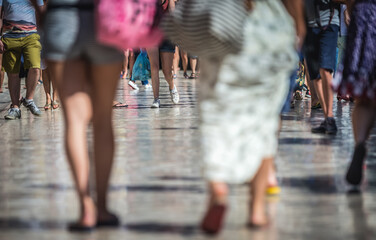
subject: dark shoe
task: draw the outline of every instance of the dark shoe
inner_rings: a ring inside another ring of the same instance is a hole
[[[327,122],[326,118],[320,125],[320,126],[312,128],[311,131],[313,133],[326,133]]]
[[[221,230],[224,217],[226,210],[226,206],[224,205],[212,205],[208,210],[205,216],[201,225],[201,229],[207,234],[216,234]]]
[[[335,120],[333,117],[329,117],[328,119],[327,117],[326,123],[327,121],[326,126],[326,134],[333,135],[335,135],[337,132],[337,128]]]
[[[13,120],[20,119],[21,117],[21,110],[19,108],[15,108],[11,107],[8,111],[7,115],[6,115],[3,117],[7,120]]]
[[[187,79],[190,77],[188,75],[185,71],[184,73],[184,78]]]
[[[352,161],[346,175],[346,181],[351,184],[354,185],[358,185],[361,183],[363,174],[363,167],[364,161],[366,154],[366,150],[365,143],[359,143],[355,148],[353,156]]]
[[[96,226],[97,227],[116,227],[120,226],[120,222],[117,216],[113,214],[109,214],[111,215],[111,218],[106,220],[99,221],[98,219]]]
[[[316,109],[320,109],[321,108],[321,104],[319,102],[316,104],[311,106],[311,109],[315,110]]]
[[[79,232],[88,233],[93,231],[94,230],[94,226],[84,226],[78,223],[72,223],[68,225],[68,230],[72,232]]]

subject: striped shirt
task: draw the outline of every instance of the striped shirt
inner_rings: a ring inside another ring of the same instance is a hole
[[[29,0],[0,0],[0,6],[4,9],[3,26],[3,37],[17,38],[21,37],[25,37],[29,35],[37,32],[35,10],[33,6]],[[37,0],[37,4],[40,6],[43,6],[43,0]]]

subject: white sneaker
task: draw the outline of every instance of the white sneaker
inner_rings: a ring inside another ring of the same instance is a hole
[[[152,89],[152,85],[149,83],[145,85],[144,84],[145,89]]]
[[[154,99],[153,104],[152,102],[151,108],[159,108],[160,106],[160,100],[158,99]]]
[[[128,80],[128,85],[134,90],[139,90],[139,89],[136,83],[135,82],[130,80],[129,82]]]
[[[178,104],[179,102],[179,94],[175,85],[174,86],[174,87],[171,91],[170,89],[170,93],[171,99],[174,104]]]

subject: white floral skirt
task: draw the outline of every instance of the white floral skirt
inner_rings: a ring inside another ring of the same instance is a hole
[[[294,46],[295,32],[292,20],[280,2],[275,0],[268,0],[264,1],[256,1],[254,10],[249,16],[244,26],[245,40],[243,50],[240,54],[227,56],[219,67],[218,72],[217,82],[210,94],[203,94],[211,97],[202,100],[200,105],[201,117],[201,128],[203,143],[203,154],[205,175],[208,180],[232,183],[243,183],[252,179],[259,168],[263,158],[275,156],[277,149],[277,135],[279,126],[280,112],[288,91],[289,78],[297,63],[297,56]],[[216,72],[203,66],[203,71]],[[207,72],[203,76],[211,74]]]

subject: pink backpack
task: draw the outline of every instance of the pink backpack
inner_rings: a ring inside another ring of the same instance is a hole
[[[106,45],[113,46],[121,50],[125,50],[129,48],[145,48],[158,46],[164,36],[158,28],[161,13],[160,4],[160,0],[99,0],[97,6],[97,37],[98,41]]]

